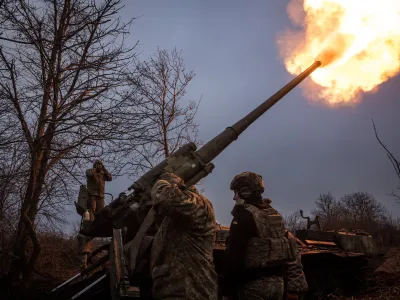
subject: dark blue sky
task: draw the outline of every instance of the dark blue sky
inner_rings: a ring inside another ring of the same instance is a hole
[[[230,212],[233,206],[232,193],[229,189],[230,180],[238,173],[249,170],[260,173],[265,181],[266,191],[264,195],[272,199],[274,207],[284,214],[300,209],[311,210],[319,193],[330,192],[339,197],[346,193],[361,191],[369,192],[389,208],[393,214],[399,216],[400,207],[388,193],[395,189],[399,181],[383,150],[376,141],[371,120],[374,118],[382,140],[400,157],[400,142],[398,136],[400,102],[398,98],[400,79],[394,78],[379,87],[377,92],[364,95],[361,103],[355,107],[334,109],[312,103],[304,98],[302,88],[298,87],[251,126],[224,152],[214,162],[216,166],[213,172],[204,182],[205,194],[213,202],[218,222],[229,225],[231,218]],[[182,51],[187,68],[195,71],[196,75],[188,89],[187,99],[202,99],[197,118],[200,128],[200,138],[204,141],[209,140],[249,112],[293,78],[286,70],[278,51],[276,41],[277,35],[290,25],[286,12],[287,1],[241,1],[237,0],[213,1],[208,0],[196,1],[173,0],[163,1],[127,1],[122,17],[127,19],[134,16],[139,17],[132,26],[129,43],[139,42],[140,58],[145,59],[159,47],[171,50],[175,47]],[[106,186],[106,190],[116,196],[131,184],[131,179],[119,178]]]

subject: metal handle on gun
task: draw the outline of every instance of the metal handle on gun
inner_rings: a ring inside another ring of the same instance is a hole
[[[74,280],[93,270],[107,262],[109,260],[107,255],[101,258],[96,262],[85,269],[81,272],[75,275],[52,290],[50,293],[53,293],[58,290],[65,286]]]
[[[99,278],[91,284],[86,287],[82,290],[69,299],[69,300],[73,300],[76,299],[85,292],[95,285],[101,281],[106,278],[107,274],[105,274]]]

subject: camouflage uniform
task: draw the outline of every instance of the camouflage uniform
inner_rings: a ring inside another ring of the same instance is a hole
[[[105,181],[112,181],[112,176],[104,167],[100,160],[96,160],[94,164],[93,168],[86,170],[87,183],[87,187],[89,195],[88,203],[87,204],[90,215],[90,219],[93,220],[95,211],[96,212],[104,207],[104,195]],[[80,234],[78,236],[78,246],[80,250],[81,256],[81,269],[87,268],[87,259],[88,255],[92,252],[93,248],[93,238],[84,236]]]
[[[278,276],[272,276],[268,277],[265,277],[261,279],[255,280],[248,283],[239,291],[239,299],[253,300],[266,300],[264,299],[273,300],[282,300],[284,293],[284,282],[282,277]]]
[[[264,184],[261,176],[251,172],[245,172],[237,175],[232,181],[231,188],[242,198],[237,203],[232,213],[234,217],[230,228],[230,232],[227,242],[226,259],[223,286],[223,295],[238,299],[260,299],[281,300],[284,295],[284,278],[285,270],[288,278],[288,292],[297,293],[304,290],[304,277],[301,264],[293,260],[300,258],[299,253],[293,253],[294,242],[290,248],[289,238],[285,229],[282,218],[278,212],[270,206],[271,200],[267,199],[262,199],[261,194],[264,190]],[[270,250],[265,252],[261,244],[281,243],[282,247],[273,249],[285,249],[286,251]]]
[[[295,262],[287,262],[286,290],[288,293],[297,294],[305,294],[308,290],[308,286],[303,269],[301,259],[301,255],[296,246],[295,250],[296,258]],[[291,232],[287,231],[288,237],[290,239],[295,243],[297,241]]]
[[[92,237],[88,237],[81,234],[78,234],[77,238],[78,240],[78,245],[80,253],[80,263],[81,261],[80,267],[81,269],[85,269],[87,267],[88,259],[88,255],[92,252],[93,248],[93,239]]]
[[[216,222],[213,207],[209,200],[194,190],[183,187],[183,180],[173,174],[164,173],[153,187],[152,192],[153,207],[156,213],[156,222],[161,220],[161,224],[154,238],[151,256],[151,265],[153,284],[153,299],[217,299],[217,276],[214,269],[213,256],[213,250],[215,242],[215,230]]]
[[[98,160],[94,163],[94,167],[86,170],[87,183],[87,187],[89,194],[88,208],[92,214],[98,211],[104,207],[104,199],[105,181],[112,181],[112,176],[104,167],[101,162]]]

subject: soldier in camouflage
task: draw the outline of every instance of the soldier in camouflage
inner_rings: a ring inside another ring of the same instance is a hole
[[[98,211],[104,207],[104,199],[105,181],[112,181],[112,176],[106,169],[103,164],[101,160],[96,160],[94,163],[93,168],[86,170],[87,187],[89,194],[88,208],[92,214]]]
[[[101,160],[96,160],[92,168],[86,170],[87,186],[89,197],[87,205],[87,209],[89,210],[90,219],[93,220],[94,216],[94,213],[98,211],[104,207],[104,195],[105,181],[112,181],[112,176],[106,169],[103,164]],[[87,266],[88,255],[92,252],[93,248],[93,238],[78,234],[78,246],[80,250],[81,256],[81,269],[85,269]]]
[[[244,172],[235,176],[230,187],[234,192],[234,199],[236,204],[232,212],[233,217],[228,238],[223,276],[222,291],[225,299],[233,299],[260,300],[264,299],[275,300],[283,299],[285,292],[284,275],[287,279],[286,294],[286,300],[297,300],[301,294],[306,292],[308,288],[301,263],[301,259],[293,237],[288,235],[281,216],[270,204],[271,200],[261,198],[264,191],[264,183],[261,176],[252,172]]]
[[[153,283],[153,298],[158,300],[163,299],[187,299],[200,300],[217,299],[217,277],[213,261],[213,250],[215,242],[215,234],[216,222],[213,207],[209,200],[198,192],[194,187],[186,187],[180,177],[170,173],[164,173],[155,184],[152,189],[153,208],[156,214],[155,220],[160,226],[154,238],[151,256],[151,267]]]

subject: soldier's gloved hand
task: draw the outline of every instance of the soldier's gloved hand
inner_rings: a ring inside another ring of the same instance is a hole
[[[269,204],[273,201],[271,199],[267,198],[265,198],[264,201],[265,203]]]
[[[196,194],[200,194],[200,193],[194,185],[190,185],[192,186],[188,187],[188,189],[191,193],[192,192]]]
[[[171,184],[175,184],[178,186],[184,186],[184,180],[178,176],[172,173],[166,172],[163,172],[159,178],[160,180],[164,180],[169,182]]]
[[[298,294],[290,293],[286,293],[286,300],[299,300]]]

